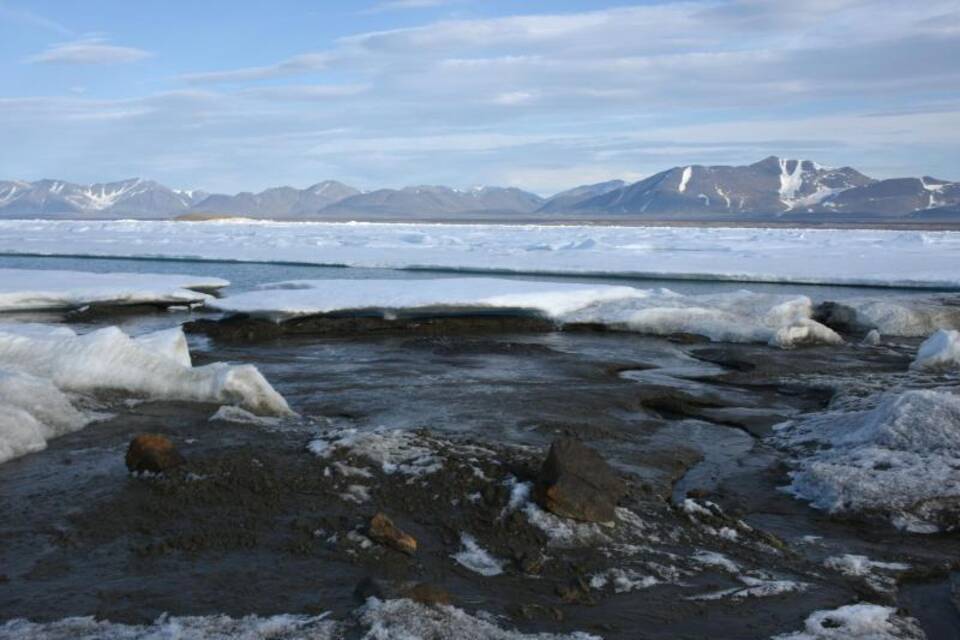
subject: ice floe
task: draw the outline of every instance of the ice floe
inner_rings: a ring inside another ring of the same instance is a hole
[[[413,281],[383,280],[305,280],[275,283],[256,290],[209,302],[210,308],[280,321],[296,317],[341,312],[375,312],[390,319],[402,312],[415,315],[442,312],[525,312],[540,315],[559,323],[601,323],[617,329],[662,335],[692,333],[717,341],[768,343],[783,348],[807,344],[838,344],[844,341],[834,331],[812,319],[813,305],[808,297],[753,293],[748,291],[701,295],[684,295],[665,289],[642,289],[624,286],[542,282],[491,278],[450,278]]]
[[[183,275],[139,273],[101,273],[55,270],[28,269],[0,269],[0,312],[81,308],[87,305],[119,306],[137,304],[185,305],[201,303],[212,297],[203,291],[216,290],[227,286],[229,282],[220,278]]]
[[[960,236],[957,232],[864,230],[582,226],[337,223],[291,223],[260,221],[176,222],[150,221],[9,221],[0,221],[0,252],[11,253],[231,260],[399,268],[427,268],[524,273],[604,274],[748,281],[849,284],[938,288],[960,286],[957,256],[960,251]]]
[[[806,619],[804,631],[779,635],[772,640],[925,640],[926,636],[912,618],[900,616],[893,607],[862,603],[841,607],[837,609],[816,611]]]
[[[944,388],[910,390],[884,396],[875,408],[858,411],[829,411],[779,426],[773,441],[795,454],[795,464],[788,491],[818,507],[834,513],[869,513],[881,515],[900,527],[915,532],[931,532],[955,526],[957,514],[960,510],[960,396],[955,390]]]
[[[250,365],[232,366],[221,363],[192,368],[183,332],[178,329],[132,338],[114,326],[79,335],[67,328],[41,325],[0,325],[0,462],[43,448],[49,439],[83,427],[91,421],[91,416],[75,408],[70,394],[97,394],[106,392],[142,398],[235,404],[249,412],[266,415],[284,415],[292,413],[285,400],[273,389],[256,368]]]

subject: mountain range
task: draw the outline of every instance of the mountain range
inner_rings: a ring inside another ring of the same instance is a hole
[[[631,219],[655,221],[686,220],[770,220],[907,221],[960,222],[960,183],[928,177],[875,180],[850,167],[828,168],[808,160],[788,160],[771,156],[753,164],[741,166],[680,165],[631,184],[618,180],[576,187],[546,198],[515,188],[489,187],[461,190],[436,185],[362,191],[336,181],[324,181],[303,189],[276,187],[258,193],[244,192],[233,195],[171,189],[153,181],[137,179],[83,186],[59,180],[0,181],[0,218],[160,218],[228,216],[281,219],[511,219]]]

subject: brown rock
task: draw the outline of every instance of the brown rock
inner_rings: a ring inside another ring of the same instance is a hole
[[[424,583],[419,583],[403,591],[403,596],[421,604],[430,606],[451,604],[451,598],[449,593],[445,590],[435,585]]]
[[[158,473],[177,466],[185,462],[184,458],[176,449],[173,443],[167,437],[157,434],[141,434],[133,439],[128,448],[125,459],[127,468],[132,472],[142,472],[146,471]]]
[[[535,497],[543,508],[559,516],[584,521],[611,524],[615,521],[615,508],[626,489],[623,481],[598,453],[575,439],[564,437],[554,441],[539,473]]]
[[[417,551],[417,542],[415,538],[396,527],[390,518],[382,513],[377,513],[371,520],[368,532],[368,536],[375,541],[412,556]]]

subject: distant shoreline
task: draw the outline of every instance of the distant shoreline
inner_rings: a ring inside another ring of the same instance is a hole
[[[838,229],[929,231],[960,231],[960,220],[953,222],[932,221],[926,222],[913,220],[861,221],[857,220],[839,221],[822,220],[804,221],[795,219],[763,220],[723,219],[695,220],[688,219],[674,220],[642,220],[615,217],[599,218],[563,218],[511,217],[505,216],[441,218],[424,217],[312,218],[256,217],[222,214],[187,214],[171,218],[53,218],[2,219],[5,221],[24,220],[97,222],[128,220],[170,222],[232,222],[324,223],[337,224],[355,223],[378,224],[434,224],[455,225],[578,226],[678,228],[723,228]]]

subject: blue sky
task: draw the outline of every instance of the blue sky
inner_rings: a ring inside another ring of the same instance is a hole
[[[302,187],[332,177],[362,188],[424,184],[520,186],[545,194],[575,185],[615,178],[636,179],[678,164],[749,163],[771,154],[809,158],[828,165],[853,165],[876,177],[928,174],[960,180],[960,0],[790,0],[702,0],[643,2],[424,0],[365,1],[177,2],[0,0],[0,178],[60,178],[82,183],[145,176],[175,187],[237,192],[284,184]]]

